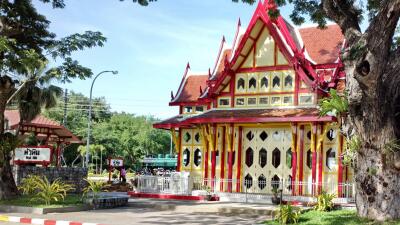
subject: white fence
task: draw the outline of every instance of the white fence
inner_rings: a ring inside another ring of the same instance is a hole
[[[337,202],[353,202],[354,198],[355,188],[353,183],[340,183],[342,184],[328,183],[294,182],[289,180],[271,181],[263,180],[259,181],[245,180],[240,181],[235,179],[204,179],[196,177],[180,177],[174,176],[170,177],[156,176],[137,176],[135,183],[135,191],[145,193],[159,193],[183,195],[190,195],[194,192],[200,191],[205,192],[210,192],[222,196],[227,196],[232,199],[245,197],[246,201],[249,199],[267,199],[276,191],[290,201],[299,200],[306,200],[316,196],[323,191],[328,193],[335,194],[337,198]]]

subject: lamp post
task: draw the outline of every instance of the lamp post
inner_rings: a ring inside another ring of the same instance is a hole
[[[86,155],[86,161],[85,165],[88,169],[89,159],[90,139],[90,137],[91,122],[92,104],[92,94],[93,86],[96,80],[101,74],[106,73],[111,73],[115,75],[118,74],[118,71],[110,71],[106,70],[101,72],[96,75],[92,82],[90,92],[89,106],[88,119],[88,129],[87,138]]]

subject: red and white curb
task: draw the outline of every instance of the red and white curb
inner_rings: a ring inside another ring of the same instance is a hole
[[[69,221],[55,220],[44,219],[34,218],[30,218],[11,216],[6,216],[0,215],[0,221],[5,222],[11,222],[28,224],[45,225],[101,225],[97,223],[86,223]]]

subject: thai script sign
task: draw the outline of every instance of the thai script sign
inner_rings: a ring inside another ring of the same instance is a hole
[[[109,159],[109,165],[113,167],[119,167],[123,166],[123,159]]]
[[[22,163],[26,162],[27,163],[50,163],[51,159],[51,148],[49,147],[20,147],[15,149],[15,154],[14,161]]]

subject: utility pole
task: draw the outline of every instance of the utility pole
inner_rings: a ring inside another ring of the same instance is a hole
[[[66,127],[67,127],[67,112],[68,96],[68,89],[65,89],[64,94],[64,111],[63,122],[63,126]]]

